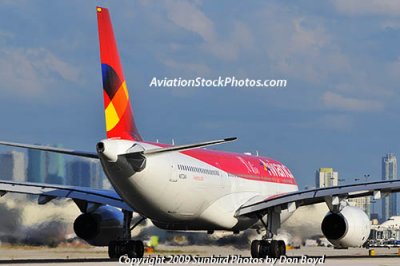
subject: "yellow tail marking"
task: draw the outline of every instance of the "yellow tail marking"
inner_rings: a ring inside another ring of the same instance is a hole
[[[128,99],[129,101],[129,96],[126,84],[125,80],[122,85],[122,88],[125,93],[127,101]]]
[[[113,129],[118,123],[120,119],[119,118],[117,113],[112,102],[110,102],[110,103],[105,110],[106,124],[106,130],[109,131]]]

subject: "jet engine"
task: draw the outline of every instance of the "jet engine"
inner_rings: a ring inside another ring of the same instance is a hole
[[[340,212],[336,213],[332,212],[328,212],[324,218],[321,225],[321,229],[326,238],[336,247],[342,248],[353,247],[358,247],[363,245],[367,240],[370,234],[371,224],[369,219],[365,212],[359,208],[352,206],[345,206]]]
[[[123,236],[123,213],[118,209],[113,207],[107,206],[101,206],[94,211],[89,213],[84,213],[77,217],[73,225],[76,235],[86,241],[90,244],[94,246],[107,246],[111,241],[119,239]]]

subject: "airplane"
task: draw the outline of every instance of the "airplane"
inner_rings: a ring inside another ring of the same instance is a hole
[[[360,208],[349,206],[347,199],[372,195],[375,200],[400,190],[400,180],[381,181],[299,191],[295,178],[287,166],[271,158],[207,149],[205,147],[227,143],[237,138],[227,138],[184,145],[170,145],[144,141],[136,126],[134,116],[112,26],[108,8],[96,7],[100,50],[104,103],[106,138],[98,142],[94,151],[89,152],[46,146],[0,141],[1,145],[32,149],[97,159],[101,162],[102,167],[114,190],[103,190],[79,187],[21,182],[0,181],[0,196],[10,193],[20,193],[38,195],[38,204],[45,204],[56,198],[68,198],[74,201],[82,213],[74,222],[74,230],[77,236],[94,246],[108,246],[109,258],[117,258],[123,255],[133,258],[144,257],[143,241],[132,239],[131,232],[139,223],[146,219],[151,220],[157,227],[168,230],[184,230],[213,232],[218,229],[235,233],[249,229],[253,229],[263,233],[260,240],[252,241],[250,247],[251,256],[255,258],[273,257],[277,258],[286,254],[286,246],[284,241],[276,239],[277,231],[280,227],[293,213],[299,207],[322,202],[326,203],[329,209],[321,224],[322,232],[334,246],[343,248],[361,246],[368,238],[370,231],[370,220]],[[142,218],[132,226],[132,212],[139,214]]]
[[[400,216],[392,216],[387,220],[382,223],[383,224],[377,225],[376,224],[375,229],[380,230],[388,229],[395,230],[400,230]]]

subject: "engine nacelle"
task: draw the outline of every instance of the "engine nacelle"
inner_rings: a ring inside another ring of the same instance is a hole
[[[365,212],[359,208],[351,206],[345,206],[342,211],[338,213],[328,212],[324,218],[321,225],[321,229],[326,238],[336,247],[344,248],[349,247],[358,247],[363,245],[367,240],[370,234],[371,224],[369,219]]]
[[[123,236],[123,213],[118,209],[113,207],[107,206],[101,206],[93,212],[89,213],[84,213],[77,217],[77,218],[74,222],[74,230],[77,236],[83,239],[93,246],[107,246],[110,241],[117,240]]]

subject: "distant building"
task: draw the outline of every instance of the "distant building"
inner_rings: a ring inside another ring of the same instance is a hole
[[[46,182],[52,184],[65,184],[65,162],[64,155],[57,153],[55,153],[47,152],[45,156],[46,156],[46,167],[47,171]],[[60,148],[63,146],[59,145],[55,145],[54,147],[58,147]]]
[[[27,177],[27,181],[29,182],[40,183],[44,183],[47,179],[47,169],[46,156],[45,152],[31,149],[28,149],[28,158]]]
[[[89,159],[77,159],[66,163],[66,185],[89,187],[94,188],[103,188],[103,177],[104,177],[101,166],[97,160]]]
[[[15,151],[9,151],[11,152],[7,152],[0,154],[0,179],[3,180],[8,180],[13,181],[22,182],[26,181],[25,160],[25,158],[24,153]]]
[[[320,168],[320,169],[316,171],[316,187],[319,188],[324,187],[328,187],[337,186],[338,184],[338,172],[334,171],[334,169],[332,168]]]
[[[353,205],[363,210],[367,215],[369,217],[372,219],[371,217],[370,198],[369,196],[365,196],[367,197],[362,197],[349,199],[349,202]]]
[[[396,156],[392,153],[387,153],[382,159],[382,180],[390,180],[397,179],[397,160]],[[382,199],[382,217],[383,221],[387,221],[390,217],[398,215],[397,214],[397,194],[395,193],[391,193],[390,195]]]
[[[103,188],[105,176],[104,175],[103,169],[99,161],[99,160],[88,159],[91,161],[91,171],[91,187],[94,188],[99,188],[99,189]]]

